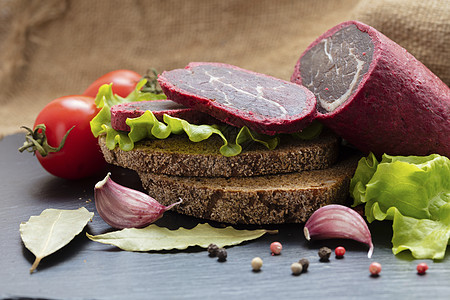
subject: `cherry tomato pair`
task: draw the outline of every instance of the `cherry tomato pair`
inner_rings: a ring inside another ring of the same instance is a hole
[[[136,85],[141,80],[142,76],[135,72],[127,70],[118,70],[106,74],[99,78],[90,85],[82,95],[65,96],[56,99],[47,104],[37,116],[34,126],[35,130],[27,129],[29,133],[27,137],[28,148],[24,145],[22,150],[35,151],[37,158],[45,170],[58,177],[69,179],[79,179],[93,175],[103,169],[106,163],[100,150],[97,139],[91,134],[90,121],[99,111],[94,103],[94,99],[100,86],[104,84],[113,83],[113,92],[124,98],[134,90]],[[36,146],[35,140],[38,144],[43,144],[43,147]],[[39,124],[44,124],[45,126],[36,128]]]

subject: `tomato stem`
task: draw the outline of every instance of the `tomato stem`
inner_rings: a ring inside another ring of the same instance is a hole
[[[17,149],[21,152],[26,151],[35,153],[37,151],[43,157],[47,156],[49,153],[56,152],[60,151],[62,149],[69,134],[75,126],[74,126],[67,131],[61,141],[58,147],[53,147],[48,144],[47,137],[45,133],[46,132],[46,128],[45,124],[40,124],[35,126],[34,130],[31,129],[25,126],[20,127],[27,130],[26,140],[21,148]]]

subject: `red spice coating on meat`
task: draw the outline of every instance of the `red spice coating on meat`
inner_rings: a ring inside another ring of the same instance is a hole
[[[302,84],[302,79],[300,71],[303,56],[316,45],[345,27],[355,25],[360,31],[368,34],[374,45],[373,57],[368,70],[364,75],[356,90],[349,96],[347,100],[333,110],[328,112],[319,110],[317,118],[332,130],[362,151],[367,152],[371,151],[378,155],[385,153],[393,155],[425,155],[436,153],[450,157],[450,89],[435,75],[426,67],[403,48],[370,26],[354,21],[349,21],[338,25],[325,33],[312,43],[301,56],[290,81]]]
[[[216,124],[220,123],[219,121],[206,114],[184,106],[170,100],[155,100],[151,101],[146,101],[126,103],[115,105],[111,108],[111,126],[116,130],[125,131],[129,131],[130,129],[126,122],[126,118],[136,118],[142,115],[147,110],[152,111],[158,121],[163,121],[163,116],[164,114],[185,120],[192,124]]]
[[[290,133],[300,131],[312,122],[315,116],[315,109],[316,101],[314,96],[308,89],[289,82],[229,65],[218,63],[191,63],[184,69],[178,69],[164,72],[159,76],[158,80],[165,94],[172,100],[187,106],[206,113],[224,122],[237,127],[246,126],[258,132],[272,135],[278,133]]]

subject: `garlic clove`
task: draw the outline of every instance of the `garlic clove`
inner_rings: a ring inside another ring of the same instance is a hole
[[[328,239],[337,238],[350,239],[369,245],[368,257],[371,258],[373,251],[373,245],[370,231],[364,219],[356,212],[350,208],[342,205],[332,204],[320,208],[313,213],[304,226],[304,234],[307,240],[314,239]]]
[[[96,209],[103,220],[111,226],[118,229],[129,228],[137,228],[146,226],[156,221],[162,216],[164,212],[183,201],[181,200],[168,206],[164,206],[148,195],[139,191],[122,186],[113,181],[110,177],[111,173],[108,173],[104,179],[98,182],[95,186],[94,193]]]

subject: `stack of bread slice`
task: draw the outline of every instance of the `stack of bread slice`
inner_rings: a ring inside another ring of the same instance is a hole
[[[108,163],[135,170],[139,175],[144,187],[151,196],[164,205],[168,205],[181,198],[183,202],[173,208],[176,212],[203,219],[232,224],[264,224],[303,223],[319,207],[333,203],[345,203],[348,197],[350,180],[356,167],[357,157],[351,155],[339,154],[340,145],[338,137],[325,129],[318,138],[307,140],[282,139],[280,145],[274,150],[270,151],[258,144],[253,144],[237,156],[225,157],[216,151],[222,142],[219,137],[213,136],[206,141],[193,143],[184,135],[175,136],[164,140],[145,140],[137,143],[132,151],[124,151],[117,147],[110,151],[106,146],[104,137],[99,139],[104,156]]]

